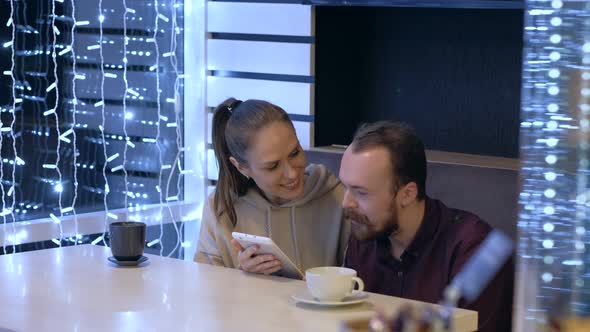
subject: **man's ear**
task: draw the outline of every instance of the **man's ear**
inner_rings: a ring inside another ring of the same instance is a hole
[[[250,178],[250,172],[248,167],[240,163],[232,156],[230,156],[229,159],[231,163],[244,177],[249,178]]]
[[[402,207],[406,207],[410,205],[418,199],[418,188],[416,183],[414,182],[409,182],[409,183],[403,186],[400,190],[399,195],[401,195],[401,203]]]

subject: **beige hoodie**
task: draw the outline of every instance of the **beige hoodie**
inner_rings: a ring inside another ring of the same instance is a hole
[[[280,206],[270,203],[253,188],[237,200],[235,206],[237,221],[235,228],[231,223],[225,212],[217,218],[213,212],[213,193],[209,197],[204,208],[199,241],[194,261],[233,268],[238,266],[237,253],[231,245],[232,231],[270,237],[295,264],[303,271],[312,267],[342,265],[351,226],[342,220],[341,204],[344,192],[343,184],[322,165],[311,164],[306,168],[305,175],[304,194],[298,199]]]

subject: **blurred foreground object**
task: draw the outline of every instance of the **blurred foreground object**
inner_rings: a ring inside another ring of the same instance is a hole
[[[582,318],[576,317],[571,318],[561,319],[550,319],[549,326],[547,330],[551,332],[585,332],[590,331],[590,317]]]
[[[418,307],[407,306],[402,308],[393,318],[389,319],[382,313],[378,311],[375,316],[370,319],[343,322],[341,331],[346,332],[359,332],[363,331],[380,332],[433,332],[452,331],[451,319],[453,310],[457,305],[458,301],[463,298],[468,304],[476,299],[511,256],[514,246],[510,238],[498,231],[493,230],[488,236],[460,272],[445,289],[443,301],[438,309],[430,306]]]

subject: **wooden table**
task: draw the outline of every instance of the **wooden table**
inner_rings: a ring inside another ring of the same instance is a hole
[[[282,278],[248,274],[241,271],[149,255],[149,261],[140,267],[119,267],[107,261],[111,250],[102,246],[82,245],[0,256],[0,331],[238,331],[338,331],[342,320],[369,316],[377,306],[391,315],[402,304],[419,302],[374,294],[370,294],[367,302],[354,306],[335,308],[316,307],[297,303],[290,296],[305,287],[304,282]],[[472,331],[476,329],[477,312],[456,309],[454,318],[456,331]]]

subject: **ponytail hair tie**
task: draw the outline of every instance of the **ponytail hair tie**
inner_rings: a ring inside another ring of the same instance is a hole
[[[242,102],[243,101],[237,100],[235,101],[227,107],[228,111],[231,111],[229,112],[233,113],[233,110],[239,106]]]

